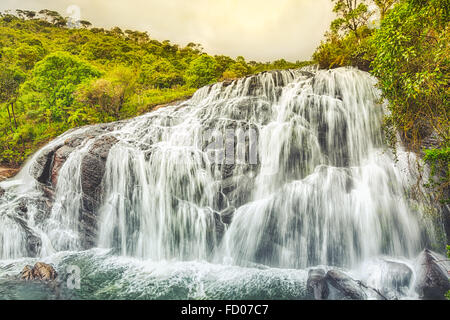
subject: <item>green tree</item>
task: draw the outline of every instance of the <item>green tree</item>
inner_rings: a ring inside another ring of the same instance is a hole
[[[188,69],[186,71],[185,79],[188,86],[198,88],[204,86],[213,82],[217,81],[217,76],[215,71],[217,68],[217,64],[214,58],[205,54],[204,54],[199,57],[191,62]]]
[[[82,82],[101,75],[97,69],[76,57],[67,53],[57,52],[47,56],[46,58],[36,64],[32,71],[31,78],[22,85],[21,92],[21,96],[19,100],[24,107],[39,110],[41,115],[47,117],[47,121],[61,121],[67,116],[67,112],[73,104],[74,100],[73,94],[77,86]]]
[[[83,28],[88,28],[92,26],[92,23],[86,20],[80,20],[78,21]]]
[[[366,0],[332,0],[335,4],[333,11],[337,14],[338,18],[331,22],[331,31],[337,33],[341,31],[345,34],[349,32],[353,32],[357,39],[360,39],[360,34],[358,33],[358,29],[363,26],[367,25],[369,19],[372,14],[368,9],[366,2]]]
[[[183,85],[184,83],[183,75],[166,59],[159,59],[150,64],[143,64],[141,67],[140,80],[139,78],[140,83],[146,86],[157,88],[169,88],[173,87],[177,85]]]
[[[102,120],[116,120],[120,118],[121,111],[127,98],[133,94],[136,83],[136,74],[131,70],[124,67],[118,67],[103,78],[94,80],[87,82],[80,86],[75,94],[77,101],[82,104],[86,104],[92,108],[97,110],[105,114],[108,117]]]
[[[4,65],[0,65],[0,103],[4,103],[7,111],[10,124],[12,129],[12,124],[14,121],[14,127],[17,128],[17,122],[14,109],[14,102],[17,97],[18,91],[20,84],[24,81],[26,76],[20,69]],[[10,105],[11,111],[9,108]]]

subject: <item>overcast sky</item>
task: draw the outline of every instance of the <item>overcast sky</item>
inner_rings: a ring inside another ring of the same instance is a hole
[[[182,45],[193,42],[202,44],[206,52],[213,54],[223,54],[235,57],[242,54],[247,60],[267,61],[283,58],[293,61],[309,59],[322,38],[333,17],[331,0],[0,0],[0,11],[22,9],[40,10],[44,8],[59,11],[63,16],[78,15],[79,10],[81,19],[90,21],[94,26],[110,28],[117,25],[122,28],[149,32],[150,36],[159,40],[167,40]]]

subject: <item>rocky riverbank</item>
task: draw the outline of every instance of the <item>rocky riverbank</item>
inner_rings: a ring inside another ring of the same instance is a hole
[[[17,168],[12,168],[4,167],[0,167],[0,181],[1,181],[5,180],[15,175],[21,169]]]

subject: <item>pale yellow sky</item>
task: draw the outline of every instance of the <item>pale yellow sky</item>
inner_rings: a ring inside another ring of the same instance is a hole
[[[331,0],[0,0],[0,11],[17,8],[34,10],[47,9],[56,10],[64,16],[77,15],[78,7],[82,19],[92,22],[94,26],[105,27],[119,26],[124,29],[132,29],[149,32],[150,36],[159,40],[167,40],[182,45],[193,42],[202,44],[206,52],[213,54],[223,54],[235,57],[242,54],[247,60],[267,61],[283,58],[293,61],[309,59],[321,40],[333,17]]]

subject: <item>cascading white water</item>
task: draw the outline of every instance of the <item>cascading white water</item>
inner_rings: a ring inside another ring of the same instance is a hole
[[[187,260],[231,261],[236,264],[258,263],[285,268],[301,268],[318,265],[352,266],[367,259],[381,255],[412,257],[422,249],[426,241],[433,241],[432,231],[425,235],[421,222],[421,214],[410,206],[405,195],[409,183],[382,142],[381,122],[383,112],[374,80],[366,73],[349,68],[326,71],[310,69],[268,72],[236,81],[220,83],[199,89],[193,98],[179,105],[167,107],[123,123],[107,133],[118,141],[109,151],[105,166],[99,206],[95,209],[98,235],[96,246],[115,249],[118,254],[160,261],[172,259]],[[59,171],[50,217],[40,224],[33,221],[33,208],[30,204],[29,227],[43,238],[43,255],[54,251],[83,249],[79,221],[83,201],[81,177],[81,162],[99,136],[88,138],[74,149]],[[5,182],[6,196],[0,200],[0,258],[6,259],[24,256],[26,235],[11,218],[12,212],[22,193]],[[32,190],[38,199],[42,194],[37,183],[24,172],[27,195]],[[66,134],[51,143],[56,145],[86,129],[82,128]],[[232,218],[219,213],[236,209]]]
[[[205,259],[210,254],[214,228],[214,212],[224,208],[218,196],[223,190],[224,181],[228,181],[236,189],[224,196],[226,204],[238,207],[220,249],[215,252],[216,259],[231,257],[236,263],[256,262],[285,267],[305,267],[318,264],[350,266],[369,257],[384,254],[411,257],[422,248],[419,215],[408,206],[404,196],[405,186],[400,173],[382,145],[381,124],[382,106],[377,103],[378,95],[371,77],[356,70],[342,69],[333,71],[319,71],[313,76],[300,70],[265,74],[240,80],[228,85],[221,83],[199,90],[193,98],[182,106],[168,108],[130,122],[118,132],[121,142],[111,150],[106,166],[104,204],[101,209],[100,246],[118,247],[123,254],[155,259]],[[258,163],[240,163],[226,167],[226,157],[213,164],[205,147],[206,130],[213,130],[225,138],[227,129],[258,132]]]

